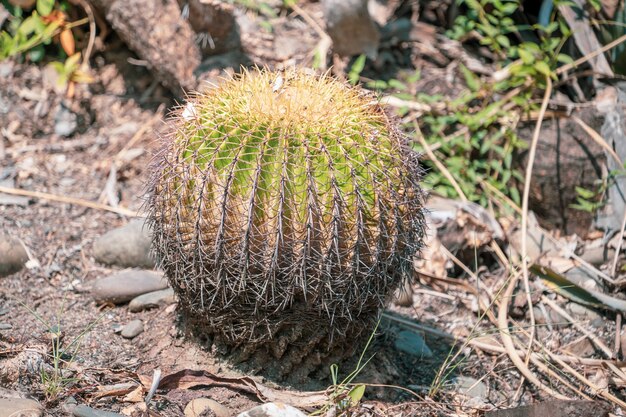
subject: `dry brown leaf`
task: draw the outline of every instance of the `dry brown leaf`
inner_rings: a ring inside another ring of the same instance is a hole
[[[209,371],[185,369],[163,377],[158,388],[163,390],[182,389],[188,389],[203,386],[219,386],[249,393],[255,395],[263,402],[273,402],[277,401],[291,404],[297,407],[308,407],[326,403],[328,399],[323,391],[311,392],[285,391],[281,391],[270,388],[256,382],[252,379],[248,377],[232,378],[221,377],[208,372]],[[139,379],[144,383],[144,377]]]
[[[141,402],[144,400],[144,389],[142,385],[140,385],[126,395],[123,399],[124,402],[130,402],[134,403]]]

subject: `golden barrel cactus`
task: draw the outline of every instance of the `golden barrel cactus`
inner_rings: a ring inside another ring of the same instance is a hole
[[[424,228],[418,159],[373,96],[328,76],[317,76],[298,69],[281,72],[254,70],[226,80],[208,92],[194,96],[169,121],[170,130],[157,157],[149,194],[147,218],[153,230],[153,248],[179,298],[179,309],[190,327],[241,361],[251,360],[258,369],[280,364],[273,374],[280,377],[298,364],[299,373],[306,373],[326,357],[339,358],[351,353],[354,343],[369,335],[379,314],[401,282],[411,275],[412,259],[420,249]]]

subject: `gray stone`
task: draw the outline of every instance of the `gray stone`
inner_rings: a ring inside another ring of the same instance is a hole
[[[31,399],[17,398],[5,398],[0,400],[0,417],[38,417],[43,415],[43,407],[36,401]]]
[[[0,323],[0,330],[10,330],[12,329],[12,325],[8,323]]]
[[[584,247],[584,251],[581,256],[582,259],[591,264],[597,266],[601,265],[608,261],[613,259],[615,254],[615,250],[611,248],[607,248],[605,244],[602,239],[598,239],[588,243]]]
[[[176,298],[172,288],[168,288],[166,289],[152,292],[141,295],[132,299],[129,305],[129,310],[132,312],[139,312],[148,309],[167,305],[176,302]]]
[[[429,358],[433,356],[432,352],[421,335],[411,331],[405,330],[399,332],[394,343],[395,348],[403,352],[423,358]]]
[[[57,108],[54,118],[55,125],[54,126],[54,130],[55,134],[62,136],[68,137],[75,133],[78,126],[78,116],[67,107],[61,103]]]
[[[124,326],[121,333],[122,337],[129,339],[131,339],[135,337],[144,331],[143,321],[139,320],[133,320]]]
[[[577,303],[569,302],[566,306],[566,310],[570,312],[570,313],[575,319],[582,320],[588,320],[593,321],[591,320],[601,319],[602,316],[594,310]]]
[[[471,398],[488,399],[488,389],[486,385],[482,382],[474,378],[464,376],[460,376],[455,379],[455,385],[457,390]]]
[[[19,240],[6,235],[0,235],[0,277],[4,277],[20,271],[26,264],[29,258],[25,248]]]
[[[202,415],[207,415],[204,413],[208,410],[212,411],[216,417],[230,417],[232,414],[231,410],[214,400],[207,398],[202,397],[194,399],[187,404],[184,410],[185,417],[199,417]]]
[[[587,290],[598,290],[598,284],[591,273],[587,270],[583,268],[579,267],[574,267],[565,273],[566,278],[573,283]]]
[[[533,306],[533,310],[536,323],[542,325],[548,324],[553,326],[562,327],[566,327],[570,325],[570,323],[561,317],[557,312],[550,308],[542,309],[537,306]],[[543,312],[547,313],[547,317]]]
[[[74,417],[124,417],[120,414],[108,411],[94,409],[85,405],[79,405],[74,408],[73,413]]]
[[[150,255],[151,239],[151,234],[147,225],[145,225],[143,219],[134,219],[124,226],[115,229],[108,232],[95,241],[93,249],[93,254],[96,261],[109,265],[114,265],[124,267],[153,268],[155,265],[154,258]]]
[[[140,295],[164,289],[168,287],[167,281],[164,277],[162,273],[143,270],[126,270],[97,280],[92,286],[91,293],[94,299],[98,302],[108,302],[118,304],[129,301]]]
[[[30,197],[14,195],[4,193],[0,193],[0,205],[11,205],[20,206],[24,207],[29,205],[30,201]],[[0,186],[8,188],[15,188],[15,183],[13,179],[5,179],[0,181]]]

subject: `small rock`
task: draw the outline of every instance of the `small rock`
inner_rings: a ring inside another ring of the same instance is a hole
[[[8,323],[0,323],[0,330],[10,330],[12,329],[12,325]]]
[[[65,400],[62,404],[61,406],[61,410],[67,415],[72,415],[74,410],[77,406],[77,400],[73,397],[71,396]]]
[[[129,305],[129,310],[132,312],[139,312],[147,309],[154,308],[174,303],[176,300],[174,292],[172,288],[168,288],[166,289],[152,292],[141,295],[132,299]]]
[[[29,205],[30,201],[29,197],[8,194],[4,193],[0,193],[0,205],[11,205],[20,206],[24,207]],[[8,188],[15,188],[15,183],[13,179],[5,179],[0,181],[0,186]]]
[[[168,287],[167,281],[161,273],[151,271],[139,270],[126,270],[100,279],[95,282],[92,287],[91,293],[94,299],[98,302],[109,302],[117,304],[127,302],[140,295],[164,289]]]
[[[533,309],[535,319],[535,323],[543,325],[548,324],[553,326],[564,327],[568,326],[570,324],[560,316],[557,312],[550,308],[542,309],[537,306],[534,306]],[[544,312],[544,310],[547,314],[547,318]]]
[[[615,252],[613,248],[608,248],[603,239],[597,239],[597,240],[586,243],[584,247],[584,251],[581,255],[581,258],[587,262],[595,266],[601,265],[609,260],[613,259]]]
[[[214,413],[216,417],[230,417],[232,414],[231,410],[219,403],[211,399],[207,398],[196,398],[188,403],[184,410],[185,417],[198,417],[202,415],[205,411],[210,410]]]
[[[569,270],[565,273],[566,278],[573,283],[587,290],[598,291],[598,284],[591,273],[585,269],[580,267],[576,267]]]
[[[124,417],[120,414],[108,411],[94,409],[85,405],[79,405],[74,408],[73,413],[74,417]]]
[[[129,339],[131,339],[135,337],[144,331],[143,321],[137,319],[132,321],[125,325],[121,332],[122,337]]]
[[[0,399],[0,417],[38,417],[43,415],[43,407],[36,401],[31,399],[17,398],[6,398],[4,399]]]
[[[6,235],[0,235],[0,277],[5,277],[21,270],[28,261],[29,257],[23,245],[19,240]]]
[[[55,125],[54,126],[54,130],[55,134],[62,136],[68,137],[72,135],[76,130],[78,126],[78,116],[67,107],[61,103],[57,108],[54,118]]]
[[[423,358],[429,358],[433,356],[432,352],[421,335],[407,330],[405,330],[398,333],[394,344],[395,348],[403,352]]]
[[[594,310],[586,307],[577,303],[569,302],[566,306],[566,310],[570,312],[575,319],[582,320],[588,320],[593,321],[591,320],[601,319],[602,316]]]
[[[486,385],[482,382],[476,379],[471,377],[460,376],[455,379],[455,385],[457,390],[462,393],[468,396],[468,397],[482,399],[486,400],[488,397],[488,389]]]
[[[280,402],[274,402],[272,403],[267,403],[253,408],[237,415],[237,417],[306,417],[306,414],[291,406]]]
[[[154,258],[150,255],[151,239],[151,234],[149,228],[144,223],[144,219],[134,219],[124,226],[117,228],[106,233],[95,241],[93,249],[93,254],[96,261],[109,265],[114,265],[124,267],[155,268]]]

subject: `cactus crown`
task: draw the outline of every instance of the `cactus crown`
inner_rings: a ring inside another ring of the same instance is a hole
[[[157,160],[160,166],[155,172],[149,204],[149,220],[154,228],[154,248],[180,299],[180,306],[209,332],[233,343],[269,340],[288,333],[291,342],[314,328],[329,347],[334,336],[347,334],[353,320],[374,317],[411,268],[411,260],[421,245],[423,229],[422,202],[416,156],[410,151],[375,99],[354,88],[327,76],[313,76],[299,70],[281,72],[253,71],[228,80],[204,94],[191,98],[186,109],[181,109],[171,121],[172,130]]]

